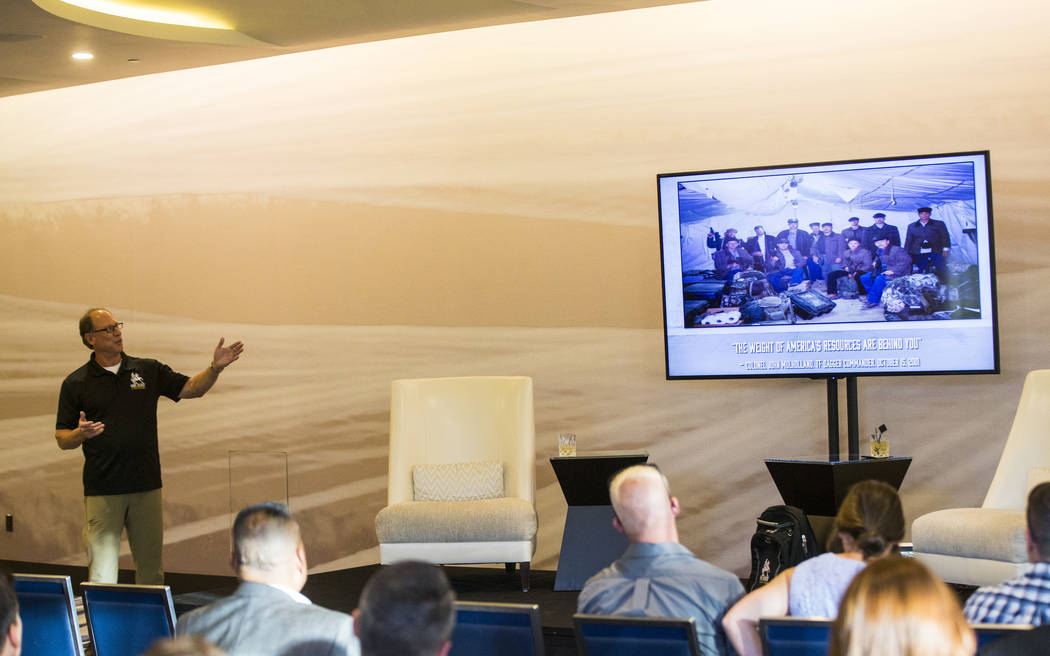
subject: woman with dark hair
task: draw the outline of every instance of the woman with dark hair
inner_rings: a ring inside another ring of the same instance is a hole
[[[829,656],[973,656],[976,644],[974,633],[965,620],[955,594],[920,562],[910,558],[891,557],[873,564],[855,577],[845,594],[831,632]]]
[[[885,483],[869,480],[855,484],[843,501],[834,522],[829,547],[832,551],[809,559],[781,573],[766,585],[751,592],[729,610],[723,620],[727,636],[740,656],[760,656],[762,652],[756,629],[759,617],[790,615],[804,617],[835,617],[842,597],[853,578],[869,563],[892,552],[904,534],[905,523],[899,496],[893,488]]]

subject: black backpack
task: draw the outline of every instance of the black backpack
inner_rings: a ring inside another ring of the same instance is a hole
[[[796,507],[785,505],[777,505],[766,508],[758,518],[756,530],[751,540],[751,570],[747,586],[748,591],[753,590],[767,583],[784,570],[794,566],[804,560],[822,552],[804,512]]]

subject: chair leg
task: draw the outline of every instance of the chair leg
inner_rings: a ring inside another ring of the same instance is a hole
[[[530,562],[527,561],[519,563],[520,572],[522,589],[523,592],[529,592],[529,580]]]
[[[515,570],[516,563],[512,562],[509,562],[505,563],[505,570],[507,574],[512,574]]]

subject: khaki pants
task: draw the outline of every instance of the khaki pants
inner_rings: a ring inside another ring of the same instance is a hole
[[[90,582],[116,583],[118,576],[118,563],[122,530],[126,528],[129,542],[136,569],[136,584],[163,584],[162,550],[163,542],[162,489],[145,492],[117,495],[85,496],[85,522],[83,537],[87,552]]]

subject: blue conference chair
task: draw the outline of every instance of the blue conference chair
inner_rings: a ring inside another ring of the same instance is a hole
[[[574,614],[575,634],[578,652],[582,656],[634,656],[638,654],[649,656],[700,656],[700,650],[693,618],[668,618],[607,616]]]
[[[760,617],[759,630],[764,656],[826,656],[829,646],[832,620],[828,619],[793,617]]]
[[[23,637],[22,656],[84,656],[79,627],[79,623],[70,576],[14,574],[14,586],[23,625]]]
[[[1032,625],[1002,624],[974,624],[970,627],[975,631],[978,650],[990,643],[1002,638],[1032,629]]]
[[[456,622],[452,638],[451,656],[545,656],[539,608],[534,604],[455,602]]]
[[[136,656],[145,651],[156,639],[174,636],[175,616],[172,594],[168,586],[131,585],[92,583],[82,583],[81,587],[89,633],[97,656]]]

